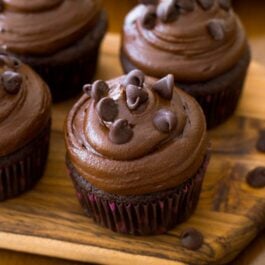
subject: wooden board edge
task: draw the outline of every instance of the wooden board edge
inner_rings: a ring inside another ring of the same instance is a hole
[[[148,265],[187,265],[187,264],[174,261],[167,260],[155,257],[149,256],[145,256],[106,249],[94,246],[85,245],[77,244],[69,242],[64,242],[54,239],[43,238],[31,236],[8,233],[4,232],[0,232],[0,236],[3,240],[0,241],[0,248],[15,251],[52,257],[70,260],[74,261],[95,263],[115,265],[122,265],[126,264],[141,265],[143,264]],[[21,242],[18,246],[17,242]]]

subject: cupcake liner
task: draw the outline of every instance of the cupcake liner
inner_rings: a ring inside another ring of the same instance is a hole
[[[40,178],[43,175],[48,155],[50,134],[51,122],[49,123],[37,138],[19,150],[11,154],[4,157],[0,157],[0,201],[12,198],[30,189]]]
[[[33,56],[25,54],[23,55],[13,54],[29,65],[46,81],[50,88],[54,102],[65,100],[82,92],[83,85],[91,82],[96,71],[99,53],[99,49],[107,28],[107,16],[106,12],[102,11],[97,22],[86,34],[71,45],[55,53],[45,56]]]
[[[84,84],[91,82],[96,70],[97,66],[98,56],[99,52],[98,47],[96,49],[92,50],[90,55],[83,56],[83,57],[77,60],[74,60],[70,63],[61,64],[55,65],[33,65],[34,70],[46,81],[50,88],[52,95],[53,101],[56,102],[64,100],[80,93]]]
[[[207,124],[208,129],[214,128],[222,123],[232,116],[235,111],[242,93],[244,83],[251,56],[249,48],[247,48],[244,54],[235,67],[226,73],[206,82],[190,83],[186,83],[176,82],[176,86],[180,88],[195,98],[201,106],[204,112],[206,118]],[[127,73],[136,68],[130,61],[125,54],[121,48],[120,58],[124,71]]]
[[[245,74],[229,86],[220,91],[206,95],[198,95],[194,97],[200,105],[203,110],[205,114],[208,129],[213,128],[221,124],[234,114],[241,96],[245,79]]]
[[[207,156],[195,175],[178,187],[166,191],[137,196],[120,196],[107,193],[94,187],[87,181],[79,175],[69,160],[67,158],[67,165],[77,193],[77,197],[86,214],[94,219],[94,222],[115,232],[137,235],[143,235],[162,234],[189,218],[196,208],[198,202],[204,176],[208,162],[208,156]]]

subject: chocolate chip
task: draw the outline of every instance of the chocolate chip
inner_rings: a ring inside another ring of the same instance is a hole
[[[213,0],[197,0],[198,4],[205,10],[208,10],[213,6],[214,2]]]
[[[23,79],[21,74],[11,71],[6,71],[1,75],[3,85],[7,93],[12,94],[17,94],[19,91],[21,87]]]
[[[156,82],[153,86],[152,89],[156,92],[163,98],[167,100],[171,100],[172,99],[174,84],[174,76],[171,74],[170,74]]]
[[[91,96],[92,85],[91,84],[87,84],[83,86],[83,92],[89,96]]]
[[[88,84],[87,84],[83,86],[83,92],[89,96],[91,97],[91,95],[92,85]]]
[[[156,17],[157,19],[156,12],[156,7],[154,6],[147,6],[146,10],[142,17],[141,22],[143,27],[149,30],[153,29],[155,27],[156,23]]]
[[[186,248],[193,251],[197,250],[202,246],[203,242],[204,241],[203,236],[200,232],[193,228],[188,228],[182,232],[181,237],[181,245]]]
[[[120,120],[116,120],[112,125],[110,129],[109,135],[109,139],[115,144],[124,144],[129,142],[133,136],[133,131],[129,124],[127,120],[123,119],[118,119]]]
[[[219,3],[220,7],[227,11],[231,8],[231,0],[219,0]]]
[[[21,65],[22,64],[20,60],[15,57],[12,56],[10,59],[12,63],[12,67],[15,67],[13,68],[18,69]]]
[[[180,12],[178,7],[175,5],[175,1],[168,1],[164,2],[161,2],[158,6],[157,11],[157,15],[161,20],[162,22],[167,23],[175,21],[178,17]]]
[[[162,109],[157,112],[156,113],[153,119],[153,123],[156,129],[162,132],[163,133],[169,133],[175,129],[177,125],[177,118],[175,114],[169,110],[163,109]]]
[[[148,5],[157,5],[158,4],[158,0],[139,0],[140,5],[141,4]]]
[[[145,76],[143,72],[139,70],[131,70],[133,71],[129,72],[125,80],[124,85],[125,87],[130,84],[133,85],[142,87],[145,79]]]
[[[100,118],[104,121],[109,122],[114,121],[118,114],[119,110],[118,111],[118,106],[115,101],[111,98],[106,97],[104,98],[103,98],[97,103],[96,110]]]
[[[175,3],[180,9],[185,11],[189,12],[193,11],[195,7],[194,2],[194,0],[176,0]]]
[[[223,40],[225,36],[223,25],[221,21],[219,20],[213,20],[209,22],[207,28],[208,26],[208,30],[210,34],[213,38],[214,40],[219,41]]]
[[[261,188],[265,187],[265,167],[258,167],[248,173],[246,180],[249,186],[253,187],[254,188]]]
[[[263,152],[265,153],[265,130],[261,131],[260,132],[259,138],[257,142],[256,147],[258,151]]]
[[[134,110],[138,108],[141,104],[145,103],[148,99],[148,94],[143,88],[133,85],[129,85],[126,87],[126,91],[127,105],[129,109]]]
[[[107,83],[101,80],[97,80],[99,81],[94,82],[91,89],[91,96],[96,102],[100,100],[102,98],[106,96],[107,96],[109,89],[108,85],[106,84]]]

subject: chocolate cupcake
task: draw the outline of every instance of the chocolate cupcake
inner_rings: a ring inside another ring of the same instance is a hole
[[[206,127],[203,113],[195,100],[185,93],[174,87],[174,79],[171,74],[159,80],[144,76],[142,72],[135,70],[124,76],[107,82],[99,81],[84,87],[86,93],[74,106],[70,112],[66,122],[65,137],[67,152],[67,165],[81,204],[88,216],[92,217],[95,222],[116,232],[139,235],[164,233],[189,217],[196,208],[208,159],[208,145],[206,137]]]
[[[128,72],[135,68],[140,69],[149,75],[159,78],[169,73],[174,75],[176,85],[197,99],[205,113],[208,127],[212,128],[220,124],[233,114],[237,106],[242,90],[250,60],[250,51],[241,22],[232,9],[230,0],[170,0],[168,1],[141,1],[147,4],[141,4],[135,7],[128,15],[125,20],[121,51],[121,60],[124,71]]]
[[[47,158],[48,152],[50,134],[51,116],[50,106],[51,104],[51,98],[49,90],[47,86],[35,72],[15,58],[6,54],[1,53],[0,56],[0,148],[0,201],[16,196],[31,188],[43,174]]]
[[[18,1],[14,0],[4,1],[1,5],[1,11],[0,22],[1,26],[0,35],[0,42],[3,48],[15,55],[38,72],[48,84],[52,92],[53,100],[57,101],[65,99],[73,95],[81,92],[82,86],[85,82],[90,82],[96,70],[99,48],[102,39],[106,31],[107,21],[106,14],[101,10],[101,0],[80,0],[76,1],[60,0]]]

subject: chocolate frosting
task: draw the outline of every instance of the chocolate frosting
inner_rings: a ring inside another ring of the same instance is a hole
[[[189,96],[175,87],[170,75],[167,77],[168,81],[162,80],[165,85],[165,91],[172,90],[171,97],[166,93],[157,93],[157,85],[161,87],[161,81],[148,77],[143,78],[136,70],[134,79],[131,72],[128,76],[123,76],[105,83],[109,86],[108,94],[104,94],[100,100],[91,91],[95,85],[85,86],[85,93],[70,111],[66,124],[65,137],[68,155],[73,165],[80,175],[87,179],[94,186],[109,193],[121,195],[134,195],[150,193],[175,187],[194,175],[202,163],[208,146],[206,136],[206,127],[203,114],[197,103]],[[111,114],[112,119],[108,119],[101,114],[104,108]],[[128,87],[135,86],[135,92],[128,93]],[[102,103],[111,99],[112,103],[102,107]],[[137,107],[131,108],[131,101],[138,102]]]
[[[2,54],[0,57],[0,136],[0,156],[4,156],[12,153],[25,145],[38,135],[47,124],[50,118],[50,111],[51,99],[49,91],[45,83],[41,80],[39,76],[28,67],[12,57]]]
[[[101,4],[100,0],[36,0],[32,1],[26,0],[3,0],[4,7],[0,17],[0,43],[2,47],[13,53],[20,54],[41,55],[54,53],[72,44],[81,37],[94,26],[99,16]]]
[[[170,72],[174,75],[176,81],[183,82],[197,82],[209,80],[231,69],[238,61],[242,56],[247,47],[246,37],[240,21],[230,6],[230,1],[210,0],[212,1],[194,0],[173,0],[166,1],[160,0],[158,5],[145,5],[141,4],[135,7],[126,17],[123,32],[122,48],[124,53],[129,59],[133,65],[142,70],[148,75],[160,78]],[[156,9],[156,18],[154,15],[154,6]],[[147,16],[148,12],[153,16]],[[162,6],[166,3],[166,7]]]

